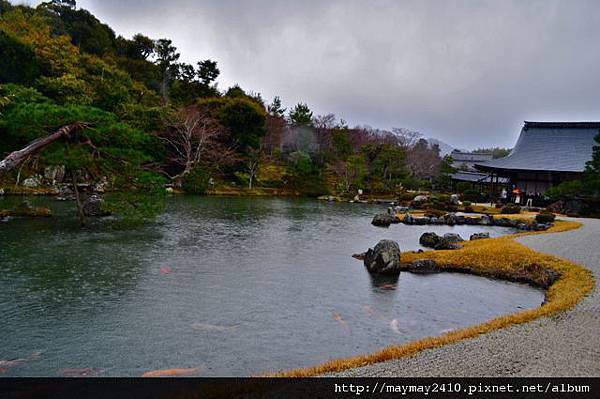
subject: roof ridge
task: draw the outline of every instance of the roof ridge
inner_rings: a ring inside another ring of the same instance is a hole
[[[600,128],[600,121],[570,121],[572,122],[564,121],[524,121],[524,129],[532,127],[560,128]]]

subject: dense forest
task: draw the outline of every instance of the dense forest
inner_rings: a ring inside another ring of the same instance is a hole
[[[62,180],[106,186],[111,192],[133,192],[169,186],[188,192],[198,193],[238,190],[304,195],[338,194],[354,195],[359,188],[367,193],[390,194],[402,188],[429,188],[448,184],[443,172],[449,171],[449,159],[441,159],[438,146],[430,144],[417,133],[403,129],[386,131],[365,127],[351,127],[333,115],[314,115],[307,104],[301,103],[286,111],[279,97],[267,102],[257,93],[246,91],[238,85],[221,91],[217,85],[219,70],[217,62],[206,58],[192,65],[180,61],[180,54],[169,38],[154,39],[140,33],[128,39],[120,36],[86,10],[77,8],[75,1],[53,0],[33,8],[0,1],[0,151],[4,155],[25,146],[33,140],[50,134],[64,125],[83,123],[82,130],[65,140],[59,140],[28,159],[8,177],[18,184],[26,180],[30,186],[48,184],[49,175],[54,182],[57,173]]]

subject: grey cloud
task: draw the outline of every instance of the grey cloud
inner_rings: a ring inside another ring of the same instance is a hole
[[[304,100],[318,113],[333,112],[350,122],[385,128],[399,126],[412,128],[456,146],[470,148],[485,145],[512,146],[523,120],[600,120],[600,75],[597,71],[600,64],[600,2],[580,0],[545,0],[362,1],[358,0],[296,1],[257,0],[153,1],[79,0],[80,7],[88,8],[124,36],[142,32],[150,36],[172,38],[187,62],[208,58],[217,60],[222,71],[221,88],[237,83],[268,98],[279,94],[287,105]]]

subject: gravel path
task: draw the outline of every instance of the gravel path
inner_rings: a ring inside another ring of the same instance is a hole
[[[356,377],[373,376],[525,376],[600,376],[600,295],[597,288],[572,310],[554,316],[541,318],[529,323],[513,326],[443,347],[424,351],[412,357],[380,363],[346,371],[335,375]],[[520,237],[518,241],[538,251],[556,255],[586,266],[595,273],[596,281],[600,281],[600,220],[588,219],[576,219],[584,224],[582,228],[568,232]]]

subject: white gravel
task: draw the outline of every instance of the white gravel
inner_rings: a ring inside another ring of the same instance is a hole
[[[541,318],[529,323],[513,326],[439,348],[424,351],[412,357],[375,364],[342,372],[334,375],[355,377],[378,376],[390,377],[399,376],[553,376],[600,376],[600,295],[597,288],[572,310],[554,316]],[[600,220],[588,219],[576,219],[585,225],[575,231],[520,237],[518,241],[538,251],[556,255],[583,265],[593,271],[596,281],[600,281]]]

